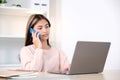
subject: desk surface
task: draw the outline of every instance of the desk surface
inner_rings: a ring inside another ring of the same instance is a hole
[[[38,72],[40,73],[36,74],[36,76],[31,77],[33,76],[25,77],[14,77],[11,79],[0,78],[0,80],[44,80],[42,79],[49,80],[120,80],[120,70],[108,70],[110,71],[105,71],[101,73],[93,74],[87,74],[73,75],[65,75],[55,74],[51,74],[43,72]]]

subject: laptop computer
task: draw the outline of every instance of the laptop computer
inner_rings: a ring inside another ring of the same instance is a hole
[[[65,74],[73,75],[74,74],[84,74],[88,73],[86,74],[90,73],[88,74],[93,73],[99,73],[103,71],[106,60],[108,54],[109,48],[111,43],[109,42],[101,42],[85,41],[78,41],[76,45],[73,57],[71,64],[70,70],[66,72],[59,72],[55,71],[57,72],[54,71],[49,73]]]

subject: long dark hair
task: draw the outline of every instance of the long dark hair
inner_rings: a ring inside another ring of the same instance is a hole
[[[47,21],[50,28],[51,26],[51,25],[49,21],[44,15],[40,14],[34,14],[32,15],[31,15],[29,19],[27,24],[26,31],[25,42],[25,46],[33,44],[32,39],[32,38],[29,31],[31,27],[32,29],[34,26],[38,21],[43,19]],[[50,42],[49,44],[49,39],[47,39],[47,43],[51,48]]]

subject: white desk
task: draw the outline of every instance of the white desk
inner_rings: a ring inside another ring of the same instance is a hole
[[[47,74],[43,73],[45,74],[41,73],[39,73],[38,77],[40,77],[40,78],[42,77],[46,78],[44,77],[48,77],[51,79],[53,76],[53,80],[59,79],[62,80],[120,80],[120,70],[108,70],[110,71],[105,71],[101,73],[93,74],[87,74],[73,75],[63,75],[49,74],[45,73]],[[50,77],[50,76],[51,76],[52,77]]]
[[[51,74],[43,72],[38,73],[36,76],[32,77],[31,76],[27,78],[26,77],[22,78],[24,77],[17,77],[12,79],[8,79],[0,78],[0,80],[120,80],[120,70],[108,70],[110,71],[105,71],[101,73],[95,74],[87,74],[73,75],[65,75],[55,74]]]

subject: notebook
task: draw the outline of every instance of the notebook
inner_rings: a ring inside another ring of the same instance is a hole
[[[98,73],[103,71],[106,60],[110,46],[111,43],[109,42],[102,42],[86,41],[78,41],[76,44],[75,51],[74,49],[74,54],[72,60],[70,69],[71,70],[62,72],[56,71],[49,71],[49,73],[62,74],[68,74],[72,75],[75,74],[79,74]]]
[[[37,72],[30,71],[24,70],[3,70],[5,71],[0,71],[0,77],[5,78],[17,77],[22,76],[31,76],[35,75],[36,77],[37,73],[36,75]]]

